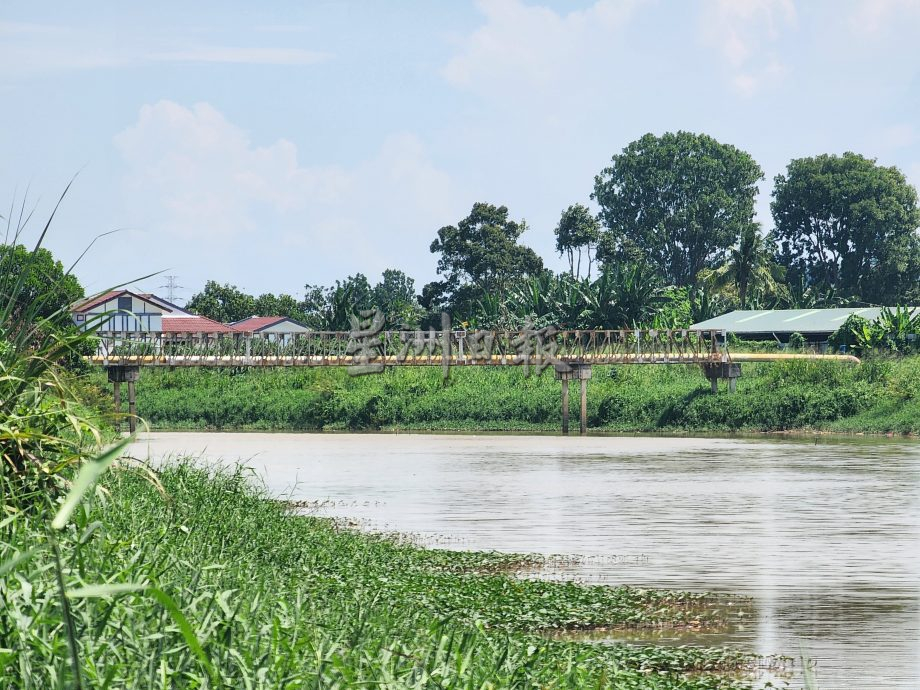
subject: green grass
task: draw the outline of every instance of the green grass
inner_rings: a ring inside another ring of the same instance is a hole
[[[341,429],[352,430],[401,428],[447,430],[558,430],[560,386],[549,370],[526,378],[521,368],[454,367],[446,384],[438,368],[392,368],[379,375],[351,377],[342,369],[208,370],[145,370],[138,386],[138,413],[155,428],[283,430]],[[621,432],[678,432],[819,430],[854,432],[920,433],[920,356],[886,360],[872,358],[861,365],[803,361],[745,364],[736,395],[710,395],[708,382],[696,366],[597,366],[588,387],[588,425],[594,429]],[[577,394],[571,396],[573,418],[577,420]]]
[[[106,477],[104,493],[78,507],[62,532],[47,528],[53,506],[13,513],[0,522],[0,686],[12,688],[432,688],[738,688],[745,684],[714,671],[739,669],[751,660],[735,651],[686,648],[646,648],[553,640],[537,633],[544,630],[639,625],[678,625],[710,615],[702,595],[523,580],[506,573],[530,561],[527,557],[427,550],[392,539],[346,531],[323,519],[292,516],[285,507],[251,488],[245,471],[210,473],[182,464],[161,474],[165,498],[151,481],[122,470]]]

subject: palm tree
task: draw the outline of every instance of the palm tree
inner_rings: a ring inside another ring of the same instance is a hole
[[[761,299],[765,297],[781,297],[785,291],[782,281],[782,269],[773,260],[769,235],[765,236],[760,234],[758,224],[752,223],[743,230],[736,245],[730,250],[728,260],[720,266],[714,269],[701,271],[699,282],[717,291],[724,292],[730,287],[737,293],[738,303],[741,309],[748,309],[751,295],[755,291]]]
[[[613,329],[634,327],[649,322],[667,300],[659,277],[646,263],[635,262],[630,264],[620,263],[610,267],[606,267],[599,278],[582,290],[582,295],[587,303],[585,314],[585,326],[589,328]]]

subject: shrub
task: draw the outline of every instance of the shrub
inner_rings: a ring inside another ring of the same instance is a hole
[[[12,233],[12,243],[0,246],[0,388],[0,485],[21,500],[30,500],[50,486],[59,486],[61,474],[101,444],[101,431],[82,405],[64,364],[83,353],[92,339],[92,330],[82,331],[72,327],[69,317],[69,303],[60,303],[60,296],[82,291],[72,275],[63,271],[41,244],[50,225],[50,219],[31,253],[17,243],[25,227],[19,225]],[[49,262],[59,270],[49,270]]]
[[[788,343],[788,348],[794,350],[800,351],[805,349],[806,343],[804,336],[800,332],[795,332],[790,335]]]

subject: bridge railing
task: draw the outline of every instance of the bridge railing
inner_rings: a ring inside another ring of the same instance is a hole
[[[506,331],[383,331],[378,333],[313,331],[293,334],[223,333],[99,332],[99,348],[92,362],[105,365],[180,366],[281,366],[500,365],[546,365],[579,362],[605,364],[630,363],[695,363],[728,361],[723,332],[680,329],[559,330],[547,328],[538,330]]]

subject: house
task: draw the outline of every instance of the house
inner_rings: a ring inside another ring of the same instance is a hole
[[[210,334],[235,333],[240,331],[231,325],[221,323],[203,316],[188,313],[183,311],[182,313],[176,313],[163,316],[161,330],[165,335],[178,334]]]
[[[140,293],[143,298],[147,299],[174,314],[190,314],[192,313],[152,293]]]
[[[236,333],[237,329],[205,317],[193,314],[151,293],[138,293],[128,290],[115,290],[77,302],[71,308],[73,320],[77,325],[85,327],[89,323],[95,325],[100,315],[111,313],[97,328],[100,334],[117,332],[138,333],[142,332],[171,334],[182,333]]]
[[[70,307],[74,324],[84,328],[89,324],[98,325],[98,331],[102,333],[111,332],[157,332],[162,330],[163,315],[184,312],[180,308],[152,295],[123,289],[108,292],[79,301]],[[110,317],[99,323],[101,314],[112,313]]]
[[[287,342],[291,340],[295,334],[308,332],[312,329],[292,318],[276,316],[263,317],[259,316],[253,316],[230,324],[235,330],[262,336],[270,340],[280,340]]]
[[[736,310],[708,320],[693,324],[690,328],[694,330],[714,330],[732,333],[740,338],[750,340],[775,340],[787,343],[792,333],[800,333],[808,343],[826,343],[828,339],[846,320],[849,316],[854,314],[871,321],[876,319],[882,311],[881,307],[852,307],[848,308],[765,310]]]

